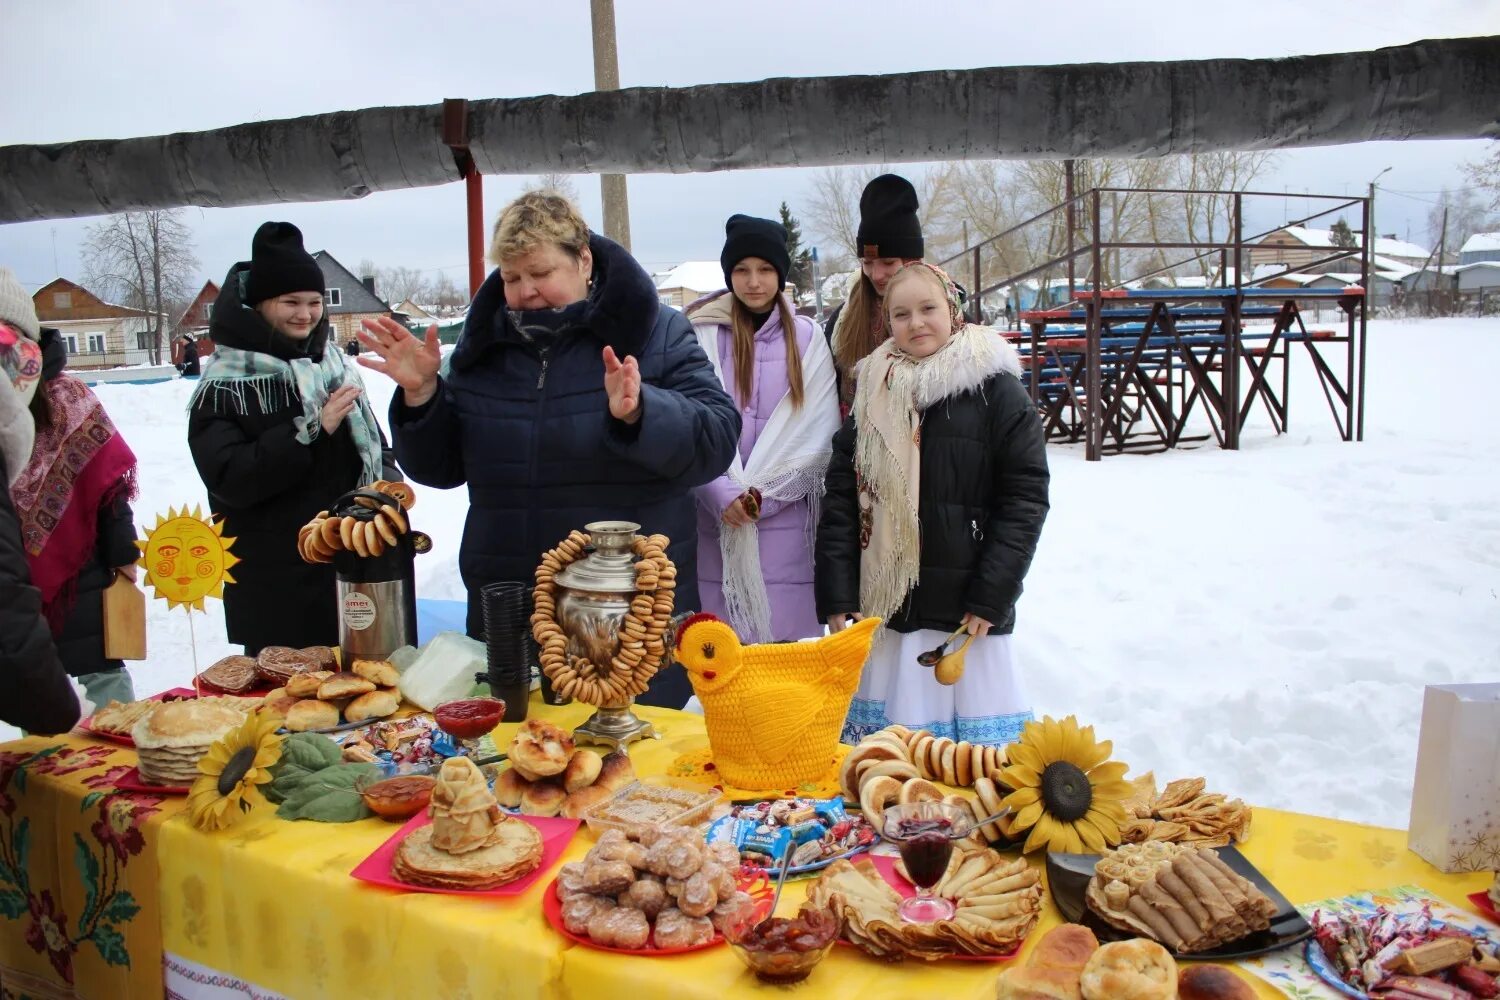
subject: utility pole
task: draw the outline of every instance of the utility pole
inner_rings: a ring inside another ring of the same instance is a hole
[[[1448,208],[1445,204],[1443,211],[1437,265],[1437,274],[1432,287],[1439,292],[1437,299],[1437,309],[1440,310],[1439,315],[1448,315],[1448,298],[1443,267],[1445,258],[1446,236],[1448,217]]]
[[[614,5],[613,0],[591,0],[591,14],[595,83],[596,91],[610,91],[620,89]],[[630,250],[630,232],[628,202],[627,179],[624,174],[604,174],[600,177],[605,235]]]

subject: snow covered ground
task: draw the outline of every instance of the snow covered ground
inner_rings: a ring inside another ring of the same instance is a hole
[[[1115,744],[1116,757],[1165,779],[1203,774],[1212,788],[1258,804],[1398,827],[1407,823],[1424,684],[1500,680],[1500,434],[1493,422],[1492,372],[1500,371],[1500,320],[1372,322],[1365,443],[1341,443],[1305,356],[1294,356],[1292,433],[1277,437],[1264,425],[1249,431],[1238,454],[1211,448],[1085,463],[1081,449],[1053,447],[1052,510],[1020,609],[1017,642],[1038,713],[1075,714]],[[104,385],[96,389],[141,460],[141,524],[172,506],[206,501],[186,450],[184,407],[191,383]],[[465,492],[422,489],[415,518],[436,544],[419,562],[419,593],[426,598],[462,598],[455,562],[466,504]],[[194,670],[185,615],[151,603],[150,660],[131,666],[140,694],[189,681]],[[204,666],[228,652],[219,605],[210,601],[208,615],[195,615],[198,662]],[[367,372],[376,410],[383,415],[392,390],[382,377]]]

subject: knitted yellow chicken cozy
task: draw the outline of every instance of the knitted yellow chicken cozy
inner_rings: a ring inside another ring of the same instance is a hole
[[[743,645],[730,626],[712,615],[700,614],[688,619],[679,630],[674,658],[683,665],[702,705],[715,765],[727,783],[744,789],[779,790],[822,777],[834,763],[838,738],[880,620],[871,617],[818,641]]]

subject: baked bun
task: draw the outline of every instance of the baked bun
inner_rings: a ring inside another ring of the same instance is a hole
[[[376,687],[375,683],[366,679],[348,674],[337,674],[323,681],[318,687],[317,698],[323,701],[333,701],[357,696],[375,691]]]
[[[528,719],[520,728],[509,747],[509,756],[514,767],[530,781],[561,774],[567,767],[575,748],[573,738],[559,727],[540,719]]]
[[[1070,923],[1061,925],[1050,930],[1040,939],[1028,958],[1028,965],[1073,971],[1077,977],[1100,946],[1094,932],[1085,926]]]
[[[1081,973],[1082,1000],[1176,1000],[1178,987],[1176,963],[1169,952],[1161,945],[1145,939],[1133,939],[1104,945],[1095,952]]]
[[[543,817],[555,817],[561,811],[567,796],[560,782],[555,780],[534,781],[523,791],[519,807],[522,814]]]
[[[599,776],[602,768],[602,758],[596,753],[590,750],[577,750],[572,757],[562,775],[562,779],[565,790],[570,794],[591,786]]]
[[[288,694],[284,688],[277,688],[268,693],[264,698],[262,704],[267,711],[283,716],[296,704],[302,699]]]
[[[565,818],[576,819],[582,818],[584,813],[594,806],[609,799],[615,792],[610,789],[602,787],[596,784],[568,794],[559,815]]]
[[[300,732],[319,729],[327,729],[338,725],[340,720],[339,712],[336,706],[322,701],[310,699],[298,701],[286,712],[285,727],[292,732]]]
[[[1078,975],[1061,969],[1027,966],[1008,969],[999,979],[997,985],[997,1000],[1080,1000],[1081,995]]]
[[[284,688],[285,694],[298,698],[315,698],[322,683],[335,675],[332,671],[320,670],[296,675],[287,680]]]
[[[520,806],[523,794],[530,785],[529,781],[520,775],[512,766],[500,772],[496,777],[493,789],[493,793],[498,803],[502,806],[513,809]]]
[[[377,686],[386,687],[399,685],[400,675],[395,666],[388,661],[382,660],[355,660],[352,665],[351,671],[354,675],[374,682]]]
[[[620,790],[635,781],[635,774],[632,761],[625,751],[617,750],[605,756],[602,761],[600,772],[594,783],[594,787],[601,787],[612,793]]]
[[[1255,1000],[1256,992],[1245,982],[1224,966],[1206,964],[1191,966],[1183,969],[1179,975],[1178,994],[1179,1000]]]
[[[396,712],[400,705],[400,696],[384,691],[377,690],[368,692],[353,699],[344,709],[344,718],[350,722],[360,722],[388,717]]]

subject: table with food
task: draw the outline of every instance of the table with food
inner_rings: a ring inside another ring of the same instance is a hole
[[[1071,716],[1036,720],[1009,746],[978,745],[893,725],[846,746],[837,739],[875,624],[796,644],[742,645],[727,624],[707,616],[672,617],[673,572],[663,539],[591,524],[543,557],[527,617],[549,688],[512,703],[476,683],[474,665],[447,640],[377,656],[342,648],[273,649],[212,664],[181,687],[135,702],[106,704],[65,738],[31,737],[0,747],[0,987],[13,996],[431,996],[593,997],[609,993],[715,998],[789,989],[864,997],[1125,1000],[1272,997],[1466,998],[1500,996],[1500,890],[1491,871],[1443,872],[1407,849],[1406,833],[1254,807],[1196,776],[1132,773],[1102,734]],[[684,665],[704,706],[703,715],[634,705],[655,671],[672,657]],[[587,591],[569,588],[578,568],[593,570]],[[767,692],[800,709],[768,710]]]

